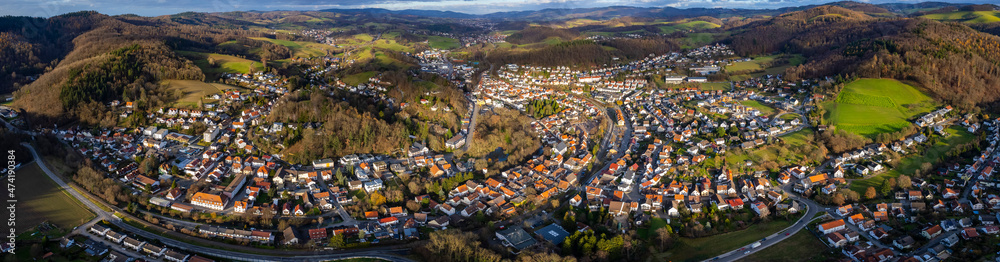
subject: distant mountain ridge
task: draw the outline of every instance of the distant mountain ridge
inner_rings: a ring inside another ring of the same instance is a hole
[[[773,15],[796,11],[805,10],[824,5],[836,6],[867,13],[877,13],[886,12],[901,13],[907,10],[926,8],[935,8],[970,5],[966,3],[927,2],[915,3],[896,3],[872,4],[848,1],[842,1],[823,4],[798,6],[773,9],[741,9],[719,8],[689,8],[614,6],[590,8],[550,8],[537,10],[498,12],[479,15],[450,11],[424,10],[411,9],[401,10],[392,10],[380,8],[346,9],[324,9],[320,12],[359,13],[397,15],[406,15],[443,18],[472,19],[552,20],[581,18],[602,19],[627,16],[638,17],[686,17],[709,16],[719,17],[737,15],[749,16],[758,15]]]

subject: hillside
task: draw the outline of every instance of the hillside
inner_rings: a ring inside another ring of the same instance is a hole
[[[734,30],[747,30],[728,39],[737,53],[743,55],[766,54],[775,52],[798,53],[803,54],[809,62],[786,70],[786,78],[795,79],[838,75],[909,80],[930,92],[932,96],[963,108],[970,108],[974,105],[1000,100],[1000,65],[994,62],[1000,57],[1000,37],[976,31],[964,25],[943,23],[929,20],[899,18],[891,19],[870,19],[866,16],[833,8],[828,8],[819,12],[788,14],[765,21],[757,22]],[[806,21],[810,18],[829,14],[842,14],[846,18],[827,21]]]

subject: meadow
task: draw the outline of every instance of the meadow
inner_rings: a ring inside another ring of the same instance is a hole
[[[208,95],[223,92],[230,89],[241,89],[236,87],[228,85],[216,83],[207,83],[195,80],[164,80],[159,84],[167,86],[167,88],[176,92],[181,92],[179,99],[174,104],[175,106],[182,107],[197,107],[199,102],[211,102],[215,100],[202,101],[202,98]]]
[[[175,51],[178,53],[191,59],[202,71],[208,75],[215,75],[215,77],[222,73],[249,73],[251,67],[256,71],[263,70],[263,65],[259,62],[233,56],[214,53],[207,53],[187,51]],[[216,62],[217,66],[211,66],[209,63],[209,58],[214,59]]]
[[[936,104],[932,99],[914,87],[895,80],[887,79],[859,79],[846,85],[835,100],[827,102],[822,105],[826,112],[824,119],[827,124],[835,125],[837,129],[872,138],[881,133],[895,132],[912,124],[910,120],[919,115],[933,110]]]
[[[300,57],[304,58],[322,56],[326,55],[328,51],[332,51],[334,47],[324,44],[311,42],[282,40],[259,37],[252,37],[252,39],[271,42],[270,43],[286,46],[293,51],[293,57]]]
[[[954,12],[923,15],[921,17],[934,20],[970,23],[987,23],[1000,22],[1000,11],[958,11]]]
[[[43,172],[35,161],[17,170],[18,200],[17,224],[16,228],[18,232],[24,232],[44,221],[48,221],[64,229],[71,229],[93,218],[93,214],[79,202],[62,189]]]
[[[428,36],[428,44],[431,48],[442,49],[454,49],[460,47],[460,43],[457,39],[439,36]]]

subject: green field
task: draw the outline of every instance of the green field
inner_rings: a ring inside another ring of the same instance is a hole
[[[669,25],[659,26],[657,27],[660,29],[661,33],[668,34],[679,31],[696,30],[718,28],[722,26],[714,23],[703,21],[690,21],[688,22],[678,23]]]
[[[772,55],[770,56],[766,56],[753,58],[751,61],[736,62],[731,65],[724,66],[727,72],[735,72],[748,71],[761,70],[765,68],[761,64],[769,63],[773,61],[781,55]]]
[[[654,255],[653,261],[697,261],[711,259],[712,257],[750,244],[776,232],[783,230],[792,224],[792,221],[778,220],[754,225],[749,228],[744,230],[695,239],[685,238],[679,238],[671,248],[667,252]]]
[[[40,169],[36,161],[16,171],[18,199],[17,222],[16,228],[18,232],[24,232],[44,221],[48,221],[64,229],[70,229],[92,219],[94,215],[79,202],[63,190]]]
[[[431,48],[442,49],[452,49],[460,47],[459,41],[457,39],[439,36],[428,36],[428,43]]]
[[[407,46],[402,45],[398,43],[394,40],[388,39],[380,39],[373,45],[378,48],[391,50],[401,52],[413,52],[413,49]]]
[[[846,85],[836,99],[822,104],[826,112],[824,119],[827,124],[834,125],[838,129],[872,138],[881,133],[894,132],[911,125],[910,119],[916,116],[933,110],[936,104],[932,99],[915,88],[895,80],[887,79],[860,79]]]
[[[732,87],[731,86],[730,82],[709,82],[705,83],[699,83],[701,89],[704,90],[728,90]]]
[[[802,116],[796,113],[788,113],[783,115],[779,118],[786,120],[793,120],[801,117]]]
[[[681,47],[686,49],[693,48],[701,46],[706,45],[713,42],[715,38],[716,34],[714,33],[688,33],[685,37],[680,39]]]
[[[758,261],[779,262],[810,261],[825,261],[822,255],[828,248],[824,243],[807,231],[802,230],[786,239],[763,250],[760,250],[738,261],[743,262],[754,262]]]
[[[649,222],[649,228],[641,228],[636,231],[639,237],[643,239],[647,239],[651,237],[650,233],[667,226],[667,221],[661,218],[652,218]]]
[[[970,23],[985,23],[1000,22],[1000,11],[958,11],[954,12],[924,15],[920,17],[934,20]]]
[[[177,53],[187,57],[193,61],[205,74],[236,73],[249,73],[251,65],[256,72],[264,69],[260,62],[250,60],[233,56],[214,53],[208,53],[185,51],[176,51]],[[217,66],[212,66],[208,63],[210,58],[216,61]]]
[[[318,43],[301,41],[295,41],[281,40],[259,37],[252,37],[252,39],[266,41],[276,44],[285,46],[293,51],[293,57],[305,57],[303,58],[322,56],[326,55],[328,51],[332,51],[334,47],[327,45]]]
[[[742,105],[759,110],[760,111],[762,115],[771,115],[775,110],[774,108],[770,107],[759,102],[755,100],[745,100],[740,102]]]
[[[378,73],[373,71],[365,72],[346,76],[341,79],[345,84],[353,86],[359,84],[368,82],[369,78],[373,77]]]
[[[869,185],[878,188],[885,178],[895,178],[902,174],[912,175],[918,170],[923,163],[936,163],[941,159],[946,157],[946,153],[956,146],[972,141],[975,135],[966,131],[965,129],[952,127],[945,130],[952,135],[945,138],[939,138],[936,143],[929,148],[924,153],[911,155],[900,160],[898,167],[864,180],[855,180],[851,182],[850,189],[863,194]]]
[[[238,89],[237,87],[216,83],[207,83],[195,80],[164,80],[159,84],[166,85],[169,90],[177,90],[174,92],[181,92],[180,98],[173,104],[180,107],[197,107],[202,98],[208,95],[223,92],[230,89]]]

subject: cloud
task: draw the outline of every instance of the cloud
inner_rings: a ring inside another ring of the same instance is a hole
[[[165,15],[189,11],[202,12],[293,10],[315,10],[337,8],[347,9],[354,8],[382,8],[394,10],[409,9],[418,9],[452,11],[479,14],[498,12],[533,10],[548,8],[585,8],[613,6],[664,7],[692,8],[690,7],[748,8],[752,9],[771,8],[827,3],[834,0],[41,0],[0,0],[0,15],[52,16],[75,11],[92,10],[111,15],[128,13],[148,16]],[[873,3],[898,2],[912,2],[924,0],[861,0]],[[958,2],[989,3],[993,0],[942,0],[946,2]]]

